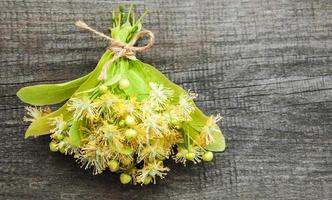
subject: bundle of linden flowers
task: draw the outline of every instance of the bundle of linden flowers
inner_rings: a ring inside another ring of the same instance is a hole
[[[103,67],[116,54],[111,50],[107,50],[99,62],[95,70],[89,74],[76,80],[61,84],[46,84],[22,88],[17,94],[24,102],[37,106],[56,104],[68,99],[62,107],[53,112],[48,108],[27,107],[28,116],[23,119],[32,123],[26,133],[26,137],[50,134],[51,139],[49,146],[51,151],[73,156],[85,169],[91,168],[94,174],[99,174],[106,170],[120,174],[120,181],[124,184],[128,183],[145,185],[156,182],[158,177],[162,179],[170,169],[163,164],[166,159],[172,159],[185,165],[189,162],[196,163],[203,161],[210,161],[214,158],[212,151],[223,151],[225,147],[224,139],[217,124],[220,119],[219,115],[207,117],[196,107],[193,100],[197,95],[178,86],[170,81],[155,68],[132,57],[121,57],[110,64],[107,73],[107,78],[103,80],[98,79]],[[140,31],[142,17],[136,20],[132,8],[126,14],[120,6],[118,17],[113,10],[112,38],[125,43],[129,42],[132,37]]]

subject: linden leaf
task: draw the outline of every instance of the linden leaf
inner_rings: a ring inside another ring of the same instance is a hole
[[[121,76],[119,75],[115,75],[114,77],[108,80],[104,83],[105,86],[109,86],[113,85],[121,80]]]
[[[172,95],[175,97],[179,97],[182,94],[186,94],[187,92],[182,88],[171,81],[163,74],[151,65],[144,63],[138,60],[137,61],[133,61],[131,62],[136,62],[140,70],[141,74],[147,82],[155,82],[159,84],[162,84],[163,86],[173,90],[174,94]],[[174,97],[173,101],[178,101],[178,99]]]
[[[69,118],[73,115],[68,111],[67,107],[67,103],[65,103],[62,107],[55,111],[43,117],[39,118],[30,124],[30,125],[25,134],[25,138],[32,136],[37,137],[37,136],[49,134],[49,132],[52,128],[52,126],[50,123],[50,119],[54,117],[58,116],[62,114],[65,121],[71,119]],[[86,81],[77,89],[75,93],[78,93],[89,89],[94,87],[99,83],[98,76],[99,76],[103,66],[112,56],[113,55],[108,49],[101,58],[94,71],[90,73],[90,75]]]
[[[130,86],[125,90],[125,93],[130,96],[135,95],[140,99],[145,96],[149,94],[150,88],[148,85],[148,83],[142,74],[144,75],[140,70],[140,66],[134,65],[137,63],[133,62],[135,63],[131,64],[132,66],[127,72],[126,77],[129,81],[130,82]]]
[[[226,146],[225,141],[225,139],[223,135],[220,130],[219,131],[213,132],[212,135],[215,141],[207,146],[208,147],[204,148],[210,151],[215,151],[220,152],[224,151]]]
[[[80,146],[80,140],[81,142],[80,134],[81,136],[80,131],[80,124],[82,124],[78,121],[74,121],[72,125],[69,130],[69,143],[72,145],[77,147]]]
[[[74,92],[78,89],[80,85],[88,79],[91,73],[82,77],[65,83],[55,84],[44,84],[32,86],[25,87],[20,89],[16,94],[23,102],[38,106],[49,105],[60,103],[65,100],[71,97]]]
[[[51,119],[62,114],[65,121],[69,119],[71,115],[68,111],[67,109],[67,105],[65,103],[65,105],[58,109],[58,110],[51,113],[43,117],[37,119],[31,123],[27,130],[25,134],[25,138],[31,137],[32,136],[37,137],[37,136],[49,134],[49,131],[53,128],[50,122],[50,118]]]

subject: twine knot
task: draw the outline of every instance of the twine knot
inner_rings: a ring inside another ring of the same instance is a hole
[[[155,41],[155,37],[153,33],[151,31],[147,30],[142,30],[140,31],[135,35],[134,36],[129,43],[125,43],[114,39],[90,27],[84,22],[82,21],[77,21],[75,24],[76,26],[89,31],[99,36],[108,40],[109,41],[108,48],[109,49],[113,51],[115,55],[112,58],[112,59],[106,62],[103,67],[101,73],[98,78],[100,80],[105,80],[106,78],[106,73],[108,68],[113,62],[119,58],[124,56],[129,58],[133,56],[135,56],[136,52],[141,52],[146,50],[151,47],[154,43]],[[147,44],[144,46],[134,46],[138,40],[144,36],[148,36],[149,40]]]

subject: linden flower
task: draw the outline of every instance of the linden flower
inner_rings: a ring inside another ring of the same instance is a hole
[[[110,161],[111,155],[108,146],[103,143],[100,143],[95,140],[93,140],[82,146],[78,154],[74,155],[76,156],[78,162],[82,163],[82,168],[84,165],[86,170],[87,169],[93,167],[93,174],[98,174],[102,172],[107,166],[109,159]]]
[[[159,159],[162,160],[168,157],[171,152],[171,146],[165,146],[163,140],[159,139],[156,139],[151,142],[149,142],[153,144],[149,144],[139,149],[138,153],[137,162],[147,159],[151,161],[155,159]]]
[[[117,126],[109,124],[108,123],[104,121],[102,126],[98,128],[99,133],[101,133],[105,141],[106,140],[115,140],[115,139],[120,141],[124,138],[121,133]]]
[[[167,88],[166,88],[162,85],[157,84],[152,82],[149,83],[151,89],[149,97],[150,97],[150,102],[152,107],[153,107],[157,110],[161,110],[165,109],[166,105],[173,94],[173,91]]]
[[[38,119],[50,113],[52,111],[48,108],[45,108],[45,109],[33,107],[30,106],[25,108],[27,111],[27,113],[28,117],[25,116],[23,119],[25,122],[33,122]]]
[[[117,115],[119,117],[123,117],[127,115],[128,113],[128,105],[126,100],[124,99],[118,99],[118,101],[114,102],[112,107],[114,111]]]
[[[102,113],[109,113],[113,112],[111,110],[112,106],[114,106],[114,102],[118,101],[118,98],[114,95],[109,92],[106,92],[106,93],[102,95],[98,98],[94,100],[92,104],[95,109],[97,110],[98,116]]]
[[[101,134],[100,135],[100,140],[104,141],[105,145],[108,145],[109,151],[110,152],[112,152],[114,157],[117,157],[120,152],[130,154],[131,152],[129,148],[125,145],[125,136],[121,130],[115,125],[109,124],[105,122],[104,121],[102,126],[98,128],[97,133]]]
[[[206,136],[203,139],[205,140],[205,144],[207,145],[213,143],[214,141],[213,133],[220,133],[220,129],[218,127],[217,122],[221,120],[221,116],[219,114],[216,116],[210,116],[207,121],[205,125],[202,129],[200,134],[202,135],[200,136]]]
[[[182,111],[179,106],[175,105],[170,105],[167,110],[167,111],[163,113],[166,119],[168,124],[175,125],[186,120],[184,118],[182,112]]]
[[[189,149],[188,151],[189,153],[193,153],[195,155],[193,159],[191,161],[195,163],[193,164],[196,164],[200,162],[201,162],[201,160],[202,148],[196,145],[191,145],[187,148]],[[188,160],[188,157],[187,158]]]
[[[191,116],[190,115],[195,109],[194,105],[193,100],[194,97],[189,95],[183,94],[179,96],[179,106],[185,121],[189,121],[191,120]]]
[[[63,140],[58,143],[56,145],[60,152],[67,155],[68,154],[73,154],[77,152],[78,150],[78,148],[73,146],[70,144],[69,144],[67,140]]]
[[[53,134],[57,134],[59,135],[64,132],[67,127],[67,122],[63,120],[63,116],[62,114],[56,117],[52,118],[51,123],[54,127],[50,132],[55,133]]]
[[[188,150],[184,148],[179,147],[177,148],[178,152],[176,155],[172,156],[172,157],[175,161],[177,163],[182,163],[185,167],[186,163],[187,159],[186,160],[186,155],[188,152]]]
[[[159,176],[162,180],[167,173],[165,172],[169,171],[169,168],[163,166],[163,162],[158,160],[154,160],[153,162],[148,162],[144,163],[144,167],[143,168],[138,170],[137,172],[138,176],[136,178],[138,183],[139,183],[143,184],[145,180],[149,177],[150,177],[153,179],[154,185],[156,182],[156,176]]]
[[[120,161],[123,166],[128,166],[132,165],[133,159],[133,157],[131,155],[119,154],[118,160]]]
[[[183,133],[182,133],[175,129],[170,129],[170,133],[169,131],[165,136],[164,134],[164,146],[172,146],[176,144],[176,143],[180,143],[182,142],[183,144]]]
[[[153,134],[152,136],[162,137],[162,134],[165,133],[169,132],[167,124],[165,122],[166,119],[161,115],[157,114],[150,114],[152,115],[145,116],[143,120],[143,127],[145,128],[146,132],[146,133],[150,133]]]
[[[148,100],[142,100],[141,102],[140,109],[142,117],[141,115],[140,117],[142,118],[143,116],[143,115],[147,116],[153,114],[154,114],[154,110],[152,106],[151,107],[151,102]]]
[[[140,116],[140,111],[139,111],[141,107],[142,107],[140,102],[137,101],[136,97],[132,97],[128,100],[127,101],[125,105],[126,112],[130,115],[132,115],[138,117]]]
[[[84,117],[91,119],[95,118],[95,111],[90,99],[89,98],[88,96],[83,96],[85,97],[75,97],[70,99],[68,105],[68,109],[69,111],[73,111],[73,118],[77,120],[79,120],[83,118]]]

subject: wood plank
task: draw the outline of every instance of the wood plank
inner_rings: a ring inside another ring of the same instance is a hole
[[[228,147],[225,153],[217,153],[212,163],[183,166],[168,162],[172,170],[163,181],[148,187],[123,186],[119,184],[118,177],[108,173],[96,176],[80,168],[72,158],[52,153],[48,149],[48,137],[24,140],[23,135],[27,127],[22,121],[25,105],[16,98],[15,94],[19,87],[41,83],[60,82],[78,77],[92,70],[105,49],[105,42],[76,28],[73,23],[80,18],[104,33],[110,22],[110,10],[118,5],[109,1],[15,0],[0,0],[0,128],[0,199],[191,199],[332,199],[332,181],[332,61],[332,2],[328,0],[290,0],[278,1],[256,0],[208,0],[166,1],[152,0],[134,1],[139,11],[148,8],[152,11],[145,21],[144,26],[156,33],[156,43],[150,50],[137,56],[142,60],[155,66],[175,82],[200,94],[196,102],[202,110],[210,114],[221,113],[224,117],[221,123]],[[130,1],[118,1],[128,5]]]

